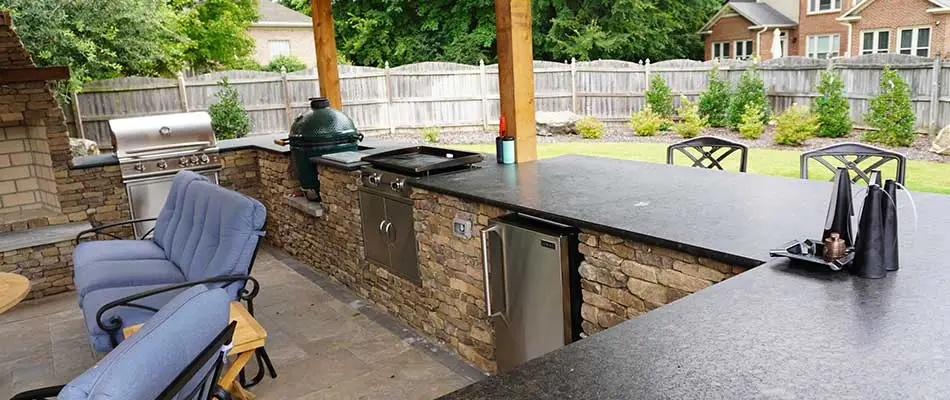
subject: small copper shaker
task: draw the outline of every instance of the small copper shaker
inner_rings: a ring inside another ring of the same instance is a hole
[[[844,256],[846,251],[846,246],[845,241],[841,238],[839,233],[832,232],[829,237],[825,239],[824,244],[823,259],[828,262],[831,262]]]

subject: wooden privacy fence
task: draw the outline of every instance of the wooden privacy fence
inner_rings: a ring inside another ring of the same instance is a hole
[[[276,73],[252,71],[227,71],[176,79],[131,77],[93,82],[74,95],[69,117],[73,134],[97,141],[103,149],[111,148],[107,120],[118,118],[188,111],[206,110],[215,100],[219,79],[226,77],[238,92],[252,120],[254,134],[287,132],[294,117],[308,109],[308,99],[319,94],[316,71],[311,69],[290,73]],[[390,68],[381,68],[340,65],[340,73],[344,110],[362,131],[369,134],[433,126],[456,128],[488,129],[499,120],[498,65],[467,65],[439,62],[425,62]],[[897,71],[909,84],[919,127],[924,131],[932,131],[950,123],[950,67],[938,59],[892,54],[878,54],[830,61],[791,56],[758,63],[775,112],[780,112],[794,104],[809,104],[818,95],[815,88],[822,71],[833,70],[841,74],[856,126],[861,127],[871,99],[877,95],[880,75],[886,64]],[[707,85],[709,71],[716,65],[710,61],[672,60],[655,63],[606,60],[578,62],[566,63],[535,61],[535,108],[539,111],[572,111],[578,114],[594,116],[604,121],[625,121],[645,104],[645,94],[653,73],[666,79],[677,99],[681,94],[695,101]],[[735,84],[750,62],[727,60],[718,65],[722,76]]]

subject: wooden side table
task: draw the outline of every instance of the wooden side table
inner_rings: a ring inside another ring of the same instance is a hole
[[[252,358],[258,348],[264,347],[266,340],[266,331],[250,314],[240,302],[230,302],[230,315],[231,321],[238,321],[231,342],[232,347],[228,354],[229,357],[235,357],[219,380],[219,385],[230,393],[235,399],[244,400],[254,400],[256,396],[242,387],[239,382],[238,377],[240,372]],[[126,327],[122,334],[127,338],[139,330],[143,324]]]
[[[28,279],[21,275],[12,273],[0,272],[0,313],[5,312],[12,308],[24,299],[30,291],[30,283]]]

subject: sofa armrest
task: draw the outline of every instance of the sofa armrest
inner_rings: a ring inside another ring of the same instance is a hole
[[[102,230],[114,227],[133,224],[133,223],[155,221],[157,218],[142,218],[140,219],[136,219],[105,224],[85,230],[77,234],[74,242],[78,245],[81,240],[82,240],[83,236],[93,234],[100,234],[109,236],[115,239],[124,239],[108,232],[101,232]],[[136,239],[143,239],[155,229],[153,228],[142,235],[142,237]]]
[[[248,290],[246,286],[238,292],[238,301],[245,301],[250,305],[253,299],[259,293],[260,283],[254,278],[247,275],[232,275],[192,281],[164,286],[125,297],[111,302],[101,307],[96,314],[96,324],[104,331],[109,333],[114,346],[118,344],[117,335],[122,327],[121,317],[114,317],[107,321],[103,321],[103,314],[111,309],[119,307],[131,307],[157,312],[156,308],[134,303],[134,301],[167,292],[182,289],[201,284],[225,283],[221,287],[225,287],[237,282],[253,282],[252,288]]]

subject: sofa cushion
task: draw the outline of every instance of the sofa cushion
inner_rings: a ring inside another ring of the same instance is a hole
[[[101,240],[99,241],[89,241],[80,243],[75,249],[73,253],[73,262],[74,268],[81,268],[94,262],[101,261],[126,260],[155,259],[166,259],[164,250],[151,240]]]
[[[74,280],[80,304],[83,303],[84,296],[93,291],[101,289],[119,287],[180,283],[185,281],[185,277],[176,265],[166,259],[142,259],[138,260],[125,260],[99,261],[74,269]]]
[[[62,400],[101,399],[155,399],[169,385],[188,364],[198,356],[205,347],[213,341],[229,322],[229,297],[223,290],[207,288],[199,285],[188,289],[168,300],[166,305],[151,317],[138,332],[121,344],[98,363],[65,386],[58,398]],[[198,385],[197,379],[181,391],[186,393]]]
[[[162,287],[167,285],[148,285],[144,286],[108,288],[90,292],[84,298],[80,307],[83,313],[84,321],[90,341],[96,352],[107,352],[113,349],[108,333],[100,328],[96,321],[96,314],[101,307],[113,301],[150,290]],[[155,315],[155,312],[132,307],[116,307],[103,314],[103,321],[107,322],[113,317],[121,317],[123,328],[143,323]],[[154,295],[134,302],[137,304],[158,309],[165,305],[178,294],[186,290],[184,289]],[[123,342],[123,336],[120,330],[117,339],[119,343]]]
[[[259,201],[208,182],[194,182],[187,188],[178,226],[170,246],[164,248],[170,260],[178,266],[189,281],[219,276],[248,274],[253,254],[261,237],[267,211]],[[235,284],[228,292],[235,296],[239,287]]]
[[[156,218],[152,240],[163,249],[167,249],[172,239],[175,235],[176,230],[180,221],[180,214],[177,213],[181,208],[184,202],[184,195],[189,185],[194,182],[209,182],[209,178],[191,171],[184,170],[177,173],[173,181],[167,197],[159,214]],[[167,250],[165,258],[169,258]]]

